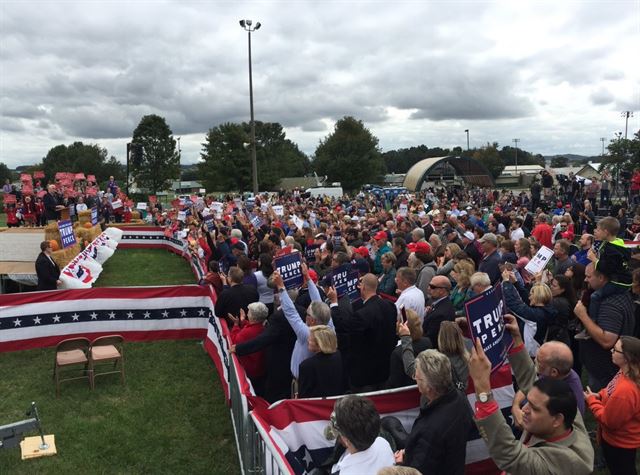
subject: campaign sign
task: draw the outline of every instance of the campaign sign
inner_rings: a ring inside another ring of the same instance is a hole
[[[302,262],[300,253],[298,252],[291,253],[279,256],[274,259],[274,268],[279,272],[283,279],[286,289],[295,289],[300,287],[303,283],[303,279],[301,266]]]
[[[332,239],[334,246],[341,246],[342,244],[342,236],[341,231],[334,231],[332,238]]]
[[[260,228],[263,224],[263,220],[258,216],[254,214],[250,214],[250,221],[255,228]]]
[[[204,216],[203,221],[207,228],[207,232],[212,232],[215,228],[215,218],[213,215],[209,214],[210,215]]]
[[[75,216],[76,214],[76,210],[74,205],[70,205],[68,206],[69,212],[69,216]]]
[[[65,248],[72,246],[76,244],[76,239],[73,231],[72,222],[69,220],[65,220],[61,221],[58,221],[58,227],[61,238],[62,247]]]
[[[311,244],[313,245],[308,245],[305,250],[305,258],[307,263],[311,264],[315,263],[316,259],[315,255],[315,251],[320,248],[321,244]]]
[[[97,207],[92,207],[91,210],[91,224],[94,225],[94,226],[98,224],[98,212]]]
[[[276,205],[272,207],[272,208],[274,212],[277,216],[283,216],[284,214],[284,207],[281,205]]]
[[[114,210],[122,207],[123,205],[122,201],[119,199],[117,200],[112,201],[112,207]]]
[[[187,215],[186,211],[179,211],[177,217],[178,220],[181,221],[185,222],[186,220]]]
[[[401,216],[406,217],[408,214],[408,207],[406,203],[403,203],[399,205],[399,209],[398,214]]]
[[[34,171],[33,173],[33,177],[36,179],[41,179],[45,178],[45,175],[43,171]]]
[[[534,275],[540,272],[549,264],[550,260],[553,255],[553,250],[543,245],[536,254],[529,262],[524,269],[532,275]]]
[[[138,202],[136,208],[136,209],[141,210],[142,210],[146,211],[147,207],[147,203],[145,202]]]
[[[501,286],[497,285],[465,303],[465,309],[469,328],[473,341],[479,338],[484,351],[491,363],[493,371],[502,365],[513,342],[510,334],[505,331],[504,318],[504,305]]]
[[[349,275],[351,272],[351,264],[343,264],[333,270],[331,278],[332,278],[332,284],[335,288],[337,293],[338,299],[348,293],[348,287]]]

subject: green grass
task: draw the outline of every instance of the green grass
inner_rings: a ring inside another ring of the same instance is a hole
[[[119,286],[125,286],[187,284],[195,284],[195,277],[188,263],[181,257],[168,251],[160,249],[118,249],[110,259],[106,261],[103,267],[103,271],[94,286],[98,287]]]
[[[60,399],[56,399],[52,373],[54,349],[49,348],[2,354],[0,358],[0,425],[22,420],[31,401],[37,401],[45,433],[55,435],[58,454],[52,457],[21,461],[19,448],[0,450],[0,474],[145,474],[234,474],[239,473],[237,454],[229,413],[214,365],[198,341],[181,341],[163,341],[125,344],[127,384],[122,387],[117,374],[96,379],[96,391],[90,391],[86,379],[62,383]],[[98,283],[102,285],[154,285],[191,283],[195,280],[188,265],[182,258],[165,250],[119,250],[106,262]]]

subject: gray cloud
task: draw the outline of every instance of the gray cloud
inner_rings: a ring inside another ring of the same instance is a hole
[[[604,88],[600,88],[591,93],[590,98],[592,104],[597,105],[604,105],[609,104],[613,102],[614,98],[613,94],[608,90]]]

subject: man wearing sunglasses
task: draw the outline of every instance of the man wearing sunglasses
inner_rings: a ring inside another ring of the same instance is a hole
[[[427,308],[423,323],[423,330],[424,336],[428,337],[436,348],[437,346],[440,324],[444,321],[454,321],[455,317],[455,310],[449,298],[451,287],[451,282],[446,276],[435,276],[430,283],[427,292],[430,298],[430,304]]]

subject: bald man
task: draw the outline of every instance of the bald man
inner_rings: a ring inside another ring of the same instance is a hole
[[[362,301],[360,308],[354,307],[355,312],[351,318],[347,318],[337,306],[337,296],[334,288],[327,292],[333,312],[337,308],[341,318],[336,318],[336,323],[341,322],[341,328],[348,333],[350,343],[346,356],[349,385],[352,392],[363,392],[381,389],[389,376],[389,366],[390,356],[397,343],[396,328],[396,309],[392,302],[381,299],[377,294],[378,278],[373,274],[369,273],[364,275],[360,281],[359,288]]]
[[[423,330],[424,336],[428,337],[435,348],[438,348],[438,337],[440,328],[440,324],[444,321],[454,321],[455,317],[455,310],[449,298],[451,287],[451,282],[446,276],[434,276],[430,282],[427,291],[431,304],[427,306],[423,324]]]
[[[43,202],[45,210],[45,217],[47,221],[58,220],[60,216],[59,213],[59,206],[60,204],[58,198],[55,193],[56,189],[56,186],[50,183],[47,188],[47,193],[43,197]]]
[[[578,408],[581,414],[584,414],[585,408],[584,394],[581,381],[577,373],[572,369],[573,365],[573,355],[570,348],[564,343],[557,341],[550,341],[545,343],[540,347],[536,356],[536,370],[539,378],[550,378],[556,380],[564,380],[571,388],[576,398]],[[523,392],[518,391],[514,399],[512,407],[512,414],[516,425],[522,427],[523,406],[526,398]]]

